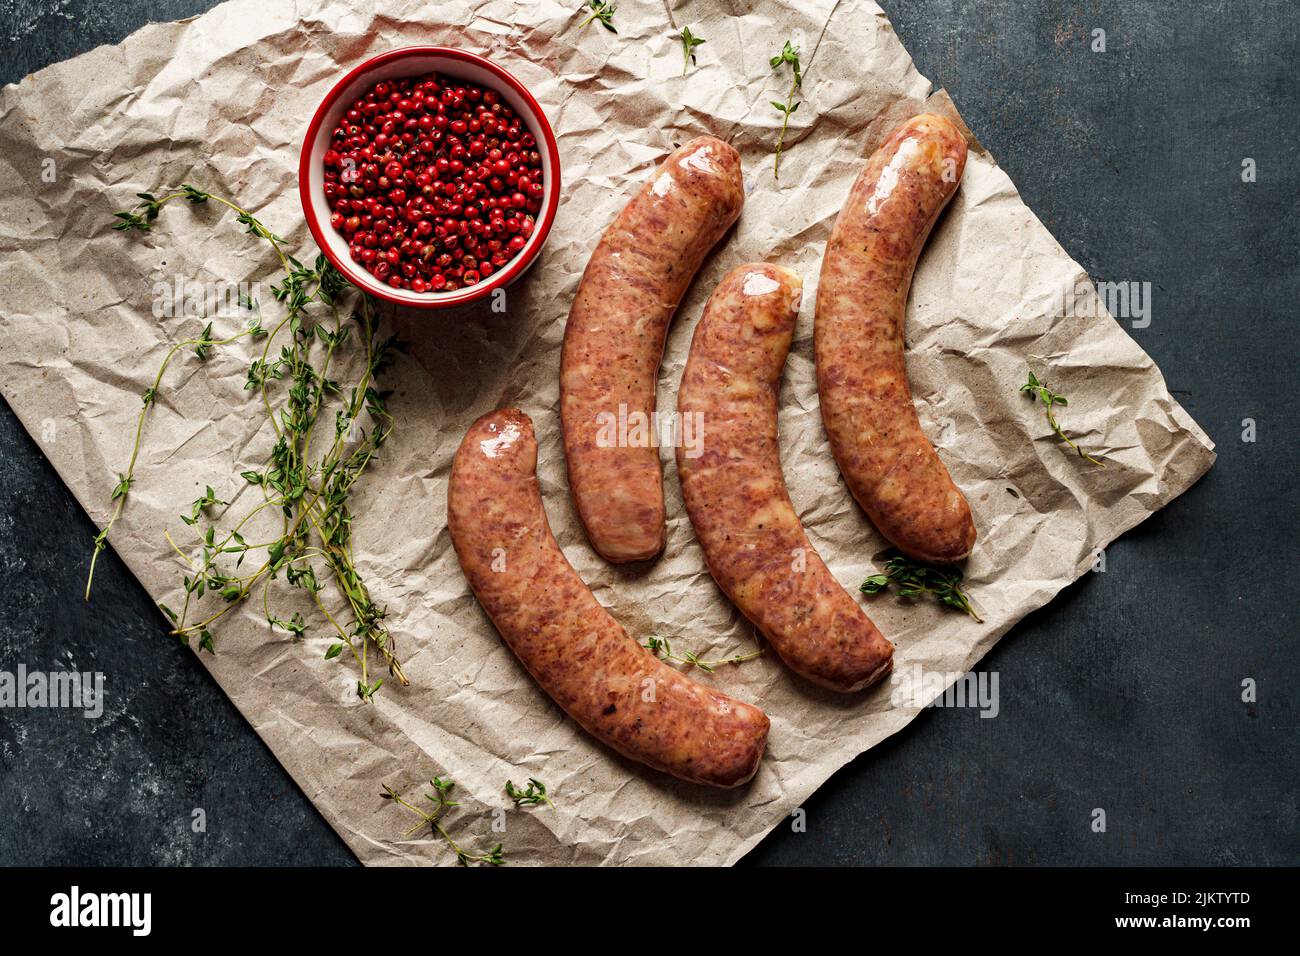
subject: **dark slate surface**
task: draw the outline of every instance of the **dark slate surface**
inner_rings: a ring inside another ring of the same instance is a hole
[[[924,74],[950,91],[964,116],[1067,250],[1097,279],[1149,281],[1155,291],[1151,325],[1132,334],[1161,366],[1172,391],[1219,444],[1219,463],[1190,493],[1109,548],[1106,574],[1091,574],[1012,631],[980,667],[999,674],[1001,713],[984,720],[973,710],[934,710],[836,775],[806,806],[806,833],[782,825],[747,858],[756,863],[1033,864],[1299,863],[1296,634],[1297,446],[1288,369],[1295,370],[1298,235],[1300,10],[1289,0],[1121,3],[1044,0],[884,0],[896,28]],[[205,672],[163,636],[149,598],[109,552],[90,607],[78,599],[92,525],[6,407],[0,413],[0,668],[103,670],[113,687],[103,719],[57,710],[0,711],[0,863],[351,864],[352,857]],[[193,15],[212,5],[202,0],[12,2],[0,7],[0,82],[123,37],[146,22]],[[1256,419],[1258,441],[1241,442],[1243,418]],[[1240,180],[1245,156],[1257,162],[1258,182]],[[1093,28],[1106,30],[1106,53],[1090,50]],[[1246,677],[1257,682],[1257,703],[1240,699]],[[195,807],[207,813],[206,833],[191,832]],[[1090,830],[1095,807],[1106,811],[1106,833]]]

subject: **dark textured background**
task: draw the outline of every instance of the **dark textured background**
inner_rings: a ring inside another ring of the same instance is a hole
[[[1133,336],[1156,359],[1175,395],[1219,444],[1219,462],[1188,494],[1109,548],[1106,574],[1091,574],[1012,631],[981,665],[1000,673],[1001,715],[988,721],[972,710],[934,710],[836,775],[807,805],[807,833],[780,827],[747,859],[755,863],[1046,864],[1270,864],[1299,862],[1296,627],[1297,449],[1293,392],[1298,286],[1300,8],[1291,0],[1063,3],[1058,0],[883,0],[897,30],[924,75],[950,91],[965,118],[1069,253],[1097,279],[1152,282],[1153,323]],[[0,668],[103,670],[112,688],[102,720],[59,711],[0,711],[0,864],[352,864],[354,859],[191,655],[165,639],[151,600],[109,551],[97,572],[95,603],[79,600],[93,526],[6,407],[0,410]],[[149,21],[191,16],[213,5],[203,0],[0,0],[0,82],[117,40]],[[1248,676],[1258,682],[1258,703],[1243,704],[1239,684]],[[1258,183],[1240,181],[1242,157],[1257,160]],[[1094,26],[1107,30],[1106,54],[1087,47]],[[207,811],[207,833],[190,833],[194,807]],[[1246,416],[1258,421],[1257,443],[1239,440]],[[1107,833],[1088,828],[1095,807],[1107,810]]]

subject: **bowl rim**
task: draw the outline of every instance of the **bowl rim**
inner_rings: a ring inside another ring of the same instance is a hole
[[[424,45],[397,48],[373,56],[350,70],[330,88],[318,106],[308,126],[300,151],[299,168],[299,195],[307,225],[322,254],[354,286],[389,303],[416,309],[438,309],[465,305],[479,300],[513,281],[535,260],[544,245],[555,218],[559,201],[561,181],[558,144],[549,120],[533,95],[513,74],[485,57],[456,48]],[[534,247],[517,256],[488,279],[468,288],[449,293],[408,293],[423,297],[418,303],[396,296],[387,286],[345,257],[342,261],[331,249],[324,233],[327,223],[323,224],[310,187],[311,152],[327,114],[341,96],[342,90],[367,73],[391,62],[412,57],[430,55],[446,57],[483,68],[516,93],[526,104],[542,134],[551,170],[549,196],[536,222]]]

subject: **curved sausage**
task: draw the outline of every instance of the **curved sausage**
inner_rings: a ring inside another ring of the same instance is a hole
[[[896,128],[868,161],[837,218],[825,250],[816,305],[815,358],[821,410],[834,455],[851,492],[885,538],[907,555],[926,561],[949,563],[968,556],[977,535],[970,509],[920,426],[907,377],[904,355],[905,306],[916,262],[936,219],[959,185],[968,149],[961,132],[946,118],[922,113]]]
[[[606,230],[591,257],[577,291],[566,326],[561,365],[561,414],[569,480],[578,512],[594,549],[607,560],[620,563],[653,558],[662,551],[666,538],[661,466],[654,424],[656,382],[670,320],[707,253],[739,217],[744,198],[739,156],[732,147],[712,137],[699,137],[673,152]]]
[[[837,582],[808,539],[791,502],[782,474],[777,431],[778,391],[802,295],[802,282],[794,271],[771,265],[742,265],[728,273],[709,300],[694,335],[679,393],[679,412],[684,433],[689,427],[700,436],[699,442],[677,446],[677,461],[685,503],[711,572],[721,588],[766,637],[789,667],[813,682],[837,691],[856,691],[876,681],[891,669],[893,649],[852,597]]]
[[[602,607],[564,557],[547,522],[535,473],[537,446],[530,419],[517,409],[504,409],[485,415],[471,426],[454,459],[448,493],[448,522],[452,543],[473,592],[503,638],[529,672],[558,705],[592,735],[627,757],[686,780],[721,787],[741,786],[756,774],[770,724],[764,712],[694,681],[641,648]]]

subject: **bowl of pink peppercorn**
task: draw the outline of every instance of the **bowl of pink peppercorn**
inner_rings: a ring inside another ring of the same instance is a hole
[[[416,308],[442,308],[472,303],[513,282],[535,261],[552,226],[559,200],[560,176],[558,146],[549,122],[533,96],[513,75],[485,58],[449,47],[410,47],[383,53],[354,68],[329,91],[310,123],[300,156],[299,189],[307,224],[326,258],[354,285],[383,300]]]

